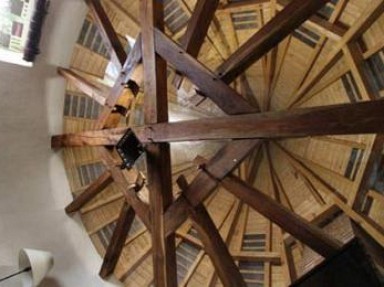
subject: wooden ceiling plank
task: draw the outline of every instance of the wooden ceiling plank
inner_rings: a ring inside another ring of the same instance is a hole
[[[292,166],[294,169],[298,174],[305,184],[313,197],[319,205],[326,205],[326,202],[321,194],[317,189],[311,182],[305,174],[304,174],[299,170],[293,166]]]
[[[279,252],[265,251],[267,252],[249,251],[241,251],[239,252],[232,252],[232,255],[235,260],[241,260],[259,262],[267,262],[272,264],[273,265],[281,265],[281,256]]]
[[[224,286],[230,287],[234,286],[245,287],[246,285],[242,276],[232,257],[229,252],[227,247],[218,230],[203,204],[193,206],[188,202],[188,213],[193,223],[194,228],[196,229],[203,244],[205,252],[208,254]],[[188,189],[188,184],[184,176],[179,176],[178,181],[180,189],[184,191]]]
[[[280,12],[265,25],[222,64],[216,71],[217,75],[226,83],[230,83],[242,73],[250,66],[258,60],[283,40],[287,36],[321,8],[328,0],[315,1],[311,1],[293,0]]]
[[[360,225],[367,232],[380,244],[384,247],[384,232],[371,220],[367,217],[360,213],[353,210],[353,208],[340,198],[336,195],[341,193],[303,162],[297,158],[285,148],[280,145],[275,143],[291,162],[304,173],[308,176],[312,182],[317,184],[321,186],[322,188],[336,205],[339,208],[352,220]]]
[[[107,97],[106,93],[94,84],[80,75],[69,69],[68,69],[60,67],[57,70],[59,75],[63,77],[68,81],[73,84],[81,91],[88,96],[97,102],[101,105],[104,105],[106,101],[106,97]]]
[[[108,171],[107,171],[102,174],[93,182],[77,197],[65,208],[66,213],[68,214],[79,211],[82,207],[88,203],[93,199],[108,186],[113,182],[113,179],[110,172]]]
[[[160,31],[156,30],[155,32],[156,52],[170,63],[181,73],[190,79],[193,83],[197,85],[201,92],[208,97],[227,114],[238,114],[251,113],[256,111],[256,109],[249,105],[238,93],[223,82],[213,73],[193,57],[188,54],[179,46]]]
[[[96,22],[97,26],[101,33],[100,33],[103,39],[105,44],[111,49],[112,53],[116,60],[115,62],[118,66],[123,67],[127,57],[125,50],[119,39],[117,34],[109,18],[100,1],[101,0],[85,0],[89,8],[92,15]]]
[[[277,171],[274,167],[272,170],[273,176],[277,184],[278,188],[281,192],[284,198],[288,208],[293,212],[294,212],[294,209],[291,201],[284,186],[282,182],[282,180],[277,172]]]
[[[118,220],[111,239],[106,251],[103,261],[101,269],[99,273],[100,277],[105,279],[113,273],[125,244],[128,234],[133,222],[135,217],[135,213],[134,209],[125,202],[120,213]]]
[[[122,19],[124,19],[128,18],[131,23],[136,27],[134,28],[140,28],[140,22],[130,13],[119,3],[115,0],[110,0],[106,2],[108,3],[108,5],[112,6],[114,10],[115,11],[119,14],[120,14]],[[134,35],[129,35],[132,36]]]
[[[327,257],[334,255],[337,251],[341,249],[342,244],[336,240],[330,237],[320,229],[312,225],[305,220],[278,203],[260,191],[248,185],[235,176],[228,176],[221,181],[222,185],[230,192],[239,198],[258,212],[289,233],[321,255]]]
[[[371,187],[371,178],[374,171],[383,155],[384,137],[383,133],[375,136],[372,147],[369,152],[369,155],[366,166],[364,171],[355,196],[352,205],[353,209],[358,212],[365,212],[366,215],[369,209],[372,202],[366,197]]]
[[[152,249],[154,276],[154,285],[160,287],[177,287],[176,262],[176,256],[175,233],[165,235],[165,218],[164,216],[165,210],[173,203],[170,146],[168,143],[162,143],[160,144],[148,144],[146,147],[147,175],[151,216],[152,238]],[[142,31],[142,48],[144,72],[144,88],[145,92],[144,103],[144,119],[146,124],[150,124],[168,122],[167,71],[167,62],[156,53],[154,29],[163,33],[165,28],[164,23],[164,1],[152,0],[141,1],[140,12]]]
[[[316,85],[323,77],[334,65],[339,60],[342,55],[342,51],[345,45],[356,40],[381,16],[384,11],[384,2],[381,0],[373,0],[361,14],[359,18],[356,20],[352,26],[338,43],[331,53],[327,57],[322,64],[317,73],[308,80],[300,89],[291,102],[288,108],[291,108],[300,105],[313,97],[312,95],[307,95]]]
[[[269,170],[270,175],[272,184],[273,197],[277,202],[281,204],[281,200],[278,186],[276,180],[275,176],[275,172],[276,172],[273,164],[269,146],[268,142],[264,147],[265,147],[265,153],[266,153]]]

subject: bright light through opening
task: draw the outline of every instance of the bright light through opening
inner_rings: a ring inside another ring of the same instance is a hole
[[[24,1],[18,0],[0,0],[0,61],[1,61],[24,66],[31,67],[33,64],[23,60],[24,48],[28,38],[30,23],[35,4],[35,0]]]

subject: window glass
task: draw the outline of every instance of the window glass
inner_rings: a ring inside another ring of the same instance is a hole
[[[27,66],[32,66],[32,64],[22,60],[24,48],[28,37],[30,22],[34,8],[35,0],[0,0],[0,61],[12,63]]]

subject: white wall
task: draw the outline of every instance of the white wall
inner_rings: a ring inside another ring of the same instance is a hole
[[[94,287],[103,286],[112,286],[99,279],[97,275],[101,261],[77,217],[71,218],[65,215],[64,208],[72,199],[60,155],[50,150],[50,136],[61,132],[62,122],[62,113],[65,85],[64,81],[56,75],[56,66],[67,66],[86,11],[82,0],[51,0],[51,7],[44,29],[44,34],[41,45],[42,54],[38,58],[33,69],[0,63],[0,237],[0,265],[17,265],[17,251],[23,247],[35,248],[51,251],[55,258],[55,265],[50,277],[42,286]]]

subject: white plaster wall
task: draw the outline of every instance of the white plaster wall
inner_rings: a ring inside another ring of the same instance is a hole
[[[84,287],[117,286],[111,283],[107,283],[98,278],[97,274],[101,265],[101,261],[77,217],[71,218],[65,215],[64,208],[71,200],[71,195],[60,155],[50,150],[50,135],[62,132],[62,117],[65,82],[56,75],[56,66],[68,66],[73,47],[81,27],[87,9],[81,0],[51,0],[51,7],[44,29],[44,34],[41,44],[42,53],[32,69],[0,63],[0,209],[0,265],[17,265],[18,249],[25,247],[51,251],[55,258],[55,265],[49,278],[42,285],[47,287]]]

